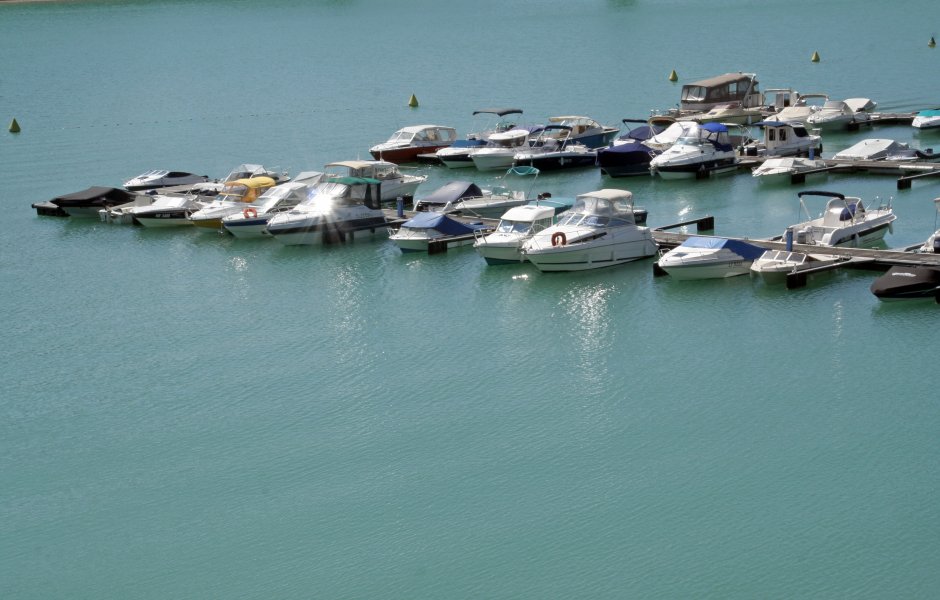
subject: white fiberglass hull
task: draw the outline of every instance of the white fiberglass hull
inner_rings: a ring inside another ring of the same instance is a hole
[[[494,233],[477,240],[473,245],[476,250],[490,265],[507,264],[518,264],[527,260],[526,256],[520,250],[526,236],[514,236],[501,233]]]
[[[526,242],[522,247],[527,259],[542,272],[582,271],[613,266],[653,256],[657,249],[648,228],[637,227],[627,231],[590,233],[595,238],[588,241],[552,245],[550,239],[560,231],[564,233],[571,239],[576,239],[581,232],[574,230],[567,232],[561,229],[549,228]]]
[[[665,261],[661,259],[658,264],[664,270],[674,279],[682,280],[721,279],[749,274],[752,261],[740,257],[732,258],[703,257],[684,261]]]
[[[515,154],[515,148],[509,151],[497,152],[477,152],[471,153],[471,158],[474,166],[479,170],[506,170],[512,167]]]

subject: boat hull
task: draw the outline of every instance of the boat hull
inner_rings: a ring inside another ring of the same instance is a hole
[[[652,171],[664,179],[687,179],[706,178],[715,175],[732,172],[737,168],[737,160],[734,158],[728,158],[697,163],[671,164],[662,164],[653,166]]]
[[[735,260],[726,260],[695,264],[664,264],[661,260],[659,266],[670,275],[674,280],[684,280],[721,279],[749,274],[752,261],[741,259]]]
[[[574,153],[572,154],[564,154],[544,156],[518,156],[514,159],[513,166],[531,166],[543,171],[548,171],[575,168],[579,168],[592,167],[596,166],[597,158],[595,153]]]
[[[940,302],[940,269],[926,266],[902,266],[898,265],[892,267],[885,274],[878,278],[871,284],[870,289],[879,300],[889,301],[900,300],[930,299]]]
[[[451,144],[442,144],[440,145],[414,146],[410,146],[398,148],[377,150],[370,150],[370,153],[375,160],[382,160],[398,164],[404,163],[419,162],[418,154],[432,154],[442,148],[447,147]]]
[[[344,221],[310,222],[305,220],[279,224],[269,224],[267,230],[270,235],[279,242],[285,245],[309,245],[350,242],[361,236],[385,235],[387,231],[385,218],[376,216]]]
[[[631,239],[608,242],[575,244],[560,246],[552,246],[537,248],[527,247],[525,251],[527,259],[539,270],[545,272],[560,272],[589,270],[614,266],[647,258],[655,254],[656,246],[651,237],[637,236]]]

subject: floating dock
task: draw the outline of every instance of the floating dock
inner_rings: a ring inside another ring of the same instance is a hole
[[[791,175],[791,184],[800,184],[805,182],[806,177],[815,174],[827,172],[832,173],[847,173],[864,172],[874,174],[897,176],[897,189],[909,189],[913,180],[940,176],[940,154],[937,154],[937,162],[919,160],[907,161],[824,159],[817,159],[826,165],[820,168],[802,172]],[[761,164],[767,159],[776,157],[754,157],[744,156],[739,158],[738,168],[749,170]]]

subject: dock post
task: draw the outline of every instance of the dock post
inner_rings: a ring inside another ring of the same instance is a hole
[[[707,231],[714,231],[714,216],[709,216],[698,220],[696,224],[698,232]]]
[[[793,232],[792,227],[788,227],[786,231],[785,237],[786,247],[787,252],[792,252],[793,240]]]
[[[396,200],[396,213],[397,217],[402,218],[404,217],[404,201],[402,196],[398,196]]]

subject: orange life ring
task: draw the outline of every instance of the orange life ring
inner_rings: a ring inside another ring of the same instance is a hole
[[[243,216],[246,218],[252,218],[257,217],[257,213],[258,214],[256,209],[252,207],[248,207],[244,209],[243,210]]]
[[[555,232],[551,238],[552,246],[557,246],[561,245],[562,246],[566,245],[567,239],[566,241],[566,236],[564,232]]]

